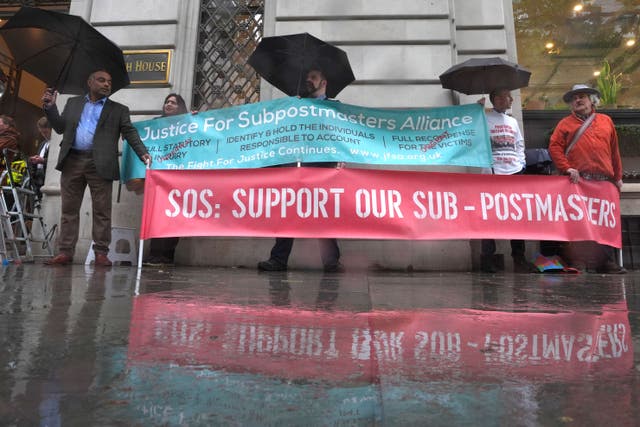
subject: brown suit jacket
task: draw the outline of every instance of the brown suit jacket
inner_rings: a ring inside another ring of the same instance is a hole
[[[120,175],[119,170],[119,157],[118,142],[121,135],[133,148],[139,158],[148,152],[141,141],[137,131],[131,123],[129,109],[124,105],[107,99],[97,124],[93,142],[93,158],[98,175],[109,180],[118,180]],[[84,96],[69,98],[61,115],[55,105],[49,109],[45,109],[45,113],[55,131],[63,136],[56,168],[61,171],[63,167],[76,136],[76,131],[86,100]]]

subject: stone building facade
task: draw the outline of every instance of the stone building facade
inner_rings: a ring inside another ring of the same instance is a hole
[[[347,52],[357,80],[339,94],[340,100],[347,103],[378,108],[419,108],[474,102],[478,97],[461,96],[440,86],[438,76],[449,67],[472,57],[499,56],[517,62],[511,0],[402,0],[394,2],[383,0],[324,0],[320,2],[302,2],[298,0],[264,0],[263,36],[305,32],[337,45]],[[178,92],[191,102],[198,58],[197,49],[201,8],[217,2],[204,0],[99,0],[72,0],[70,13],[81,16],[125,50],[150,49],[171,49],[172,57],[168,84],[124,89],[114,94],[113,99],[131,107],[133,121],[148,118],[159,113],[162,101],[169,92]],[[471,268],[476,250],[475,243],[464,240],[440,241],[340,240],[344,264],[349,268],[364,268],[374,265],[395,269],[454,270],[463,271]],[[273,240],[249,238],[190,238],[181,240],[177,253],[177,263],[191,265],[240,266],[254,267],[258,261],[267,258]],[[114,205],[113,225],[139,228],[142,198],[114,184],[114,200],[119,199]],[[59,189],[59,173],[50,167],[44,191],[46,195],[45,214],[48,224],[57,224],[60,210]],[[291,267],[319,267],[316,240],[296,240],[290,263]],[[87,192],[82,209],[81,234],[76,255],[76,262],[83,261],[91,242],[90,199]],[[260,92],[261,101],[276,98],[284,95],[263,81]],[[516,93],[513,115],[521,118],[520,103]],[[57,159],[57,144],[53,143],[50,158]],[[65,97],[59,97],[59,105],[64,105]],[[252,0],[236,1],[245,4]]]

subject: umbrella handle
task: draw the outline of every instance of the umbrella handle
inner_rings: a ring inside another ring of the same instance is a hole
[[[45,90],[45,95],[49,95],[47,96],[51,99],[48,107],[46,103],[45,103],[43,98],[43,109],[47,109],[56,104],[57,100],[57,93],[55,87],[47,87]],[[44,94],[43,97],[44,99]]]

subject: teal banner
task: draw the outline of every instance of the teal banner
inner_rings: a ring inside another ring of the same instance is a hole
[[[292,97],[193,114],[188,114],[138,122],[134,124],[153,159],[152,169],[165,170],[224,169],[254,168],[299,162],[344,162],[375,165],[438,165],[490,167],[492,162],[491,149],[483,107],[476,104],[425,109],[393,110],[367,108],[328,100],[306,99]],[[129,146],[125,143],[121,177],[123,181],[145,177],[144,166]]]

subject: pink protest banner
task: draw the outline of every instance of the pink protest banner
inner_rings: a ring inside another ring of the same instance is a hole
[[[141,239],[178,236],[324,237],[370,239],[415,239],[430,240],[487,238],[572,241],[591,240],[621,248],[619,194],[614,185],[608,182],[585,181],[572,185],[565,176],[509,176],[353,169],[309,168],[304,167],[239,170],[147,170],[141,234]]]
[[[601,311],[544,313],[485,311],[466,309],[442,309],[362,312],[334,311],[330,312],[278,307],[247,307],[187,297],[171,298],[156,294],[140,295],[133,303],[127,360],[133,363],[174,363],[185,366],[204,366],[236,372],[250,372],[285,378],[299,378],[370,383],[382,375],[422,380],[457,377],[472,378],[509,375],[545,379],[554,378],[575,379],[590,375],[623,374],[633,367],[633,345],[625,301],[603,305]]]

